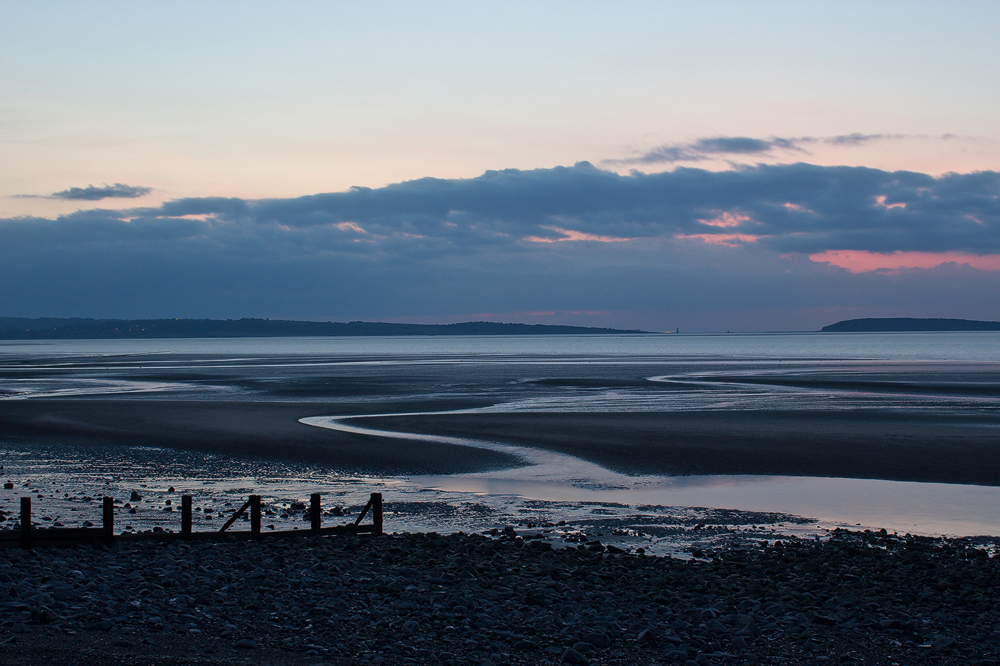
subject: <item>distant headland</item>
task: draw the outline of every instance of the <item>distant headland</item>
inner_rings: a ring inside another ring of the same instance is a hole
[[[412,324],[356,321],[352,322],[322,322],[245,318],[236,320],[188,319],[165,319],[131,320],[73,318],[0,318],[0,340],[51,339],[107,339],[174,338],[351,336],[433,336],[450,335],[467,336],[494,335],[639,334],[645,331],[558,325],[503,323],[480,321],[449,324]]]
[[[821,332],[921,332],[960,331],[991,331],[1000,330],[1000,322],[957,319],[913,318],[861,318],[842,321],[823,327]]]

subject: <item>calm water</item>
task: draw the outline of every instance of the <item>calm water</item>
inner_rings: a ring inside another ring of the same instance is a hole
[[[369,403],[407,398],[473,398],[486,402],[479,411],[638,411],[794,409],[872,410],[967,415],[983,428],[1000,422],[1000,332],[967,333],[554,336],[210,339],[156,340],[88,340],[0,343],[0,401],[61,397]],[[87,450],[4,444],[0,430],[0,452],[7,466],[2,474],[34,477],[33,483],[64,487],[70,478],[95,495],[102,488],[143,485],[153,494],[166,484],[232,500],[251,487],[265,490],[276,500],[301,497],[317,489],[350,502],[377,487],[399,506],[433,506],[441,510],[398,511],[397,522],[412,529],[487,526],[529,514],[551,519],[608,516],[655,544],[648,510],[638,519],[638,507],[693,507],[773,514],[772,524],[790,514],[812,518],[811,528],[860,525],[931,534],[1000,534],[1000,488],[858,480],[763,477],[626,477],[572,457],[494,442],[455,441],[514,453],[526,461],[522,468],[494,473],[398,478],[345,477],[335,470],[200,459],[188,453],[140,450],[88,458]],[[316,427],[364,428],[363,420],[325,420]],[[380,433],[387,437],[408,437],[408,433]]]
[[[630,358],[665,357],[716,357],[756,359],[902,360],[1000,362],[1000,332],[931,333],[890,333],[870,334],[848,333],[709,334],[501,336],[377,337],[108,340],[20,341],[0,341],[0,358],[18,357],[91,355],[111,357],[134,354],[173,354],[255,356],[331,355],[352,357],[523,356],[616,357]]]

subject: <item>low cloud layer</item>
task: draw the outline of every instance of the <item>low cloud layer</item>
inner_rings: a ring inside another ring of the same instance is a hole
[[[20,195],[20,198],[38,198],[80,201],[97,201],[110,198],[122,198],[129,199],[143,197],[151,192],[153,188],[141,186],[132,186],[120,183],[98,187],[89,184],[86,188],[74,187],[48,195]]]
[[[693,162],[715,159],[753,155],[761,157],[768,156],[777,151],[807,154],[809,145],[822,144],[840,146],[856,146],[876,141],[905,139],[906,135],[890,134],[853,134],[824,137],[801,137],[791,138],[771,137],[766,139],[746,137],[719,137],[701,138],[692,142],[669,144],[657,147],[639,156],[631,158],[607,160],[603,163],[610,165],[627,165]]]
[[[812,328],[852,314],[1000,317],[1000,272],[965,267],[953,257],[1000,254],[1000,173],[932,175],[804,164],[747,167],[720,172],[681,168],[666,173],[621,175],[585,163],[552,169],[491,171],[475,179],[421,179],[388,186],[278,200],[215,198],[178,199],[156,207],[83,211],[55,218],[0,219],[0,279],[10,286],[0,297],[0,315],[167,316],[273,316],[332,319],[364,319],[513,312],[603,313],[601,319],[576,318],[572,322],[660,328],[749,329]],[[936,268],[853,273],[809,257],[844,251],[868,253],[949,253],[950,262]],[[750,141],[702,145],[701,150],[757,150]]]

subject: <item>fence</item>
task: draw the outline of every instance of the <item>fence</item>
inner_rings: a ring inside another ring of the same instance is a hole
[[[263,538],[342,534],[364,534],[381,535],[383,531],[382,493],[372,493],[368,502],[353,523],[322,527],[321,494],[311,494],[309,513],[310,517],[310,528],[306,530],[285,530],[261,531],[262,504],[260,495],[250,495],[248,499],[227,521],[219,531],[197,531],[193,529],[192,496],[183,494],[181,505],[181,528],[179,532],[126,532],[114,534],[114,500],[110,497],[103,497],[103,521],[101,527],[79,528],[54,527],[40,529],[32,524],[31,497],[22,497],[20,501],[20,528],[0,531],[0,548],[20,547],[26,549],[38,546],[60,546],[95,542],[112,543],[148,540],[164,541],[185,540],[255,540]],[[230,527],[249,510],[250,531],[229,531]],[[370,511],[372,518],[372,524],[361,524]]]

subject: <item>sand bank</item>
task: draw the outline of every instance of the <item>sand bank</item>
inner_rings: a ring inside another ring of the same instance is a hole
[[[552,450],[579,457],[626,474],[734,474],[824,476],[992,485],[1000,485],[1000,429],[996,417],[944,417],[858,412],[708,412],[668,413],[509,413],[445,414],[367,418],[363,424],[369,427],[491,440]],[[415,442],[324,430],[299,423],[297,419],[313,416],[457,409],[472,406],[472,402],[441,401],[352,404],[115,400],[37,400],[0,402],[0,436],[7,441],[56,441],[167,447],[235,456],[258,457],[331,465],[340,469],[379,474],[451,474],[517,465],[517,459],[503,453],[433,442]]]

